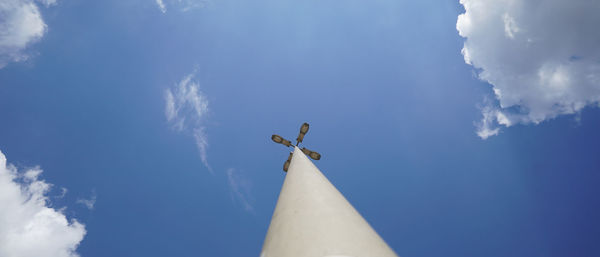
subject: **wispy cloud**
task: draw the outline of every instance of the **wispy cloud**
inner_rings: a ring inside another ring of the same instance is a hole
[[[201,160],[206,167],[212,172],[212,169],[208,162],[207,158],[207,154],[208,146],[207,136],[205,133],[205,128],[203,127],[198,127],[200,128],[195,128],[193,134],[196,144],[200,154]]]
[[[166,13],[166,7],[163,1],[164,0],[156,0],[156,4],[157,4],[159,8],[162,13]]]
[[[495,117],[498,112],[497,109],[490,106],[484,106],[482,112],[483,117],[481,121],[475,123],[476,127],[476,133],[481,139],[486,139],[491,136],[494,136],[498,134],[500,130],[495,124]]]
[[[2,68],[10,62],[20,62],[29,59],[30,54],[25,51],[30,45],[38,41],[43,37],[47,30],[47,26],[42,17],[37,3],[32,0],[3,0],[0,4],[0,68]],[[40,0],[38,1],[47,7],[56,3],[56,0]]]
[[[209,3],[209,1],[205,0],[156,0],[156,3],[162,13],[166,13],[167,9],[167,5],[172,6],[177,9],[178,9],[183,12],[186,12],[195,9],[202,8],[206,7]]]
[[[61,187],[61,193],[58,197],[57,195],[57,198],[64,198],[66,195],[68,191],[68,189],[63,187]]]
[[[229,168],[226,172],[230,189],[231,190],[232,200],[242,205],[245,210],[249,212],[253,212],[254,208],[252,204],[254,200],[251,195],[252,184],[251,180],[244,176],[242,172],[233,168]]]
[[[535,124],[552,119],[560,115],[575,114],[587,106],[597,106],[600,102],[600,55],[597,43],[600,39],[597,26],[600,22],[600,5],[595,1],[578,1],[577,5],[569,1],[549,0],[540,5],[529,1],[516,1],[502,0],[492,1],[470,0],[460,0],[466,11],[458,17],[456,26],[460,35],[466,39],[462,51],[466,63],[472,65],[479,70],[478,77],[492,85],[497,102],[493,104],[485,103],[486,107],[482,108],[483,120],[477,124],[478,135],[483,138],[498,134],[502,127],[507,127],[517,124]]]
[[[93,210],[96,202],[97,196],[95,190],[93,190],[92,193],[91,197],[87,199],[83,198],[81,198],[77,199],[76,203],[84,205],[87,209],[92,210]]]
[[[165,91],[165,115],[168,122],[174,130],[188,134],[194,137],[202,161],[212,174],[212,169],[208,161],[207,152],[209,144],[206,132],[206,128],[204,124],[209,110],[207,98],[201,90],[199,84],[193,80],[195,73],[191,73],[183,78],[177,85]]]
[[[209,3],[209,1],[205,0],[178,0],[179,3],[181,7],[181,11],[186,12],[195,9],[202,8],[206,7]]]
[[[57,210],[51,207],[51,203],[47,194],[52,185],[38,178],[43,171],[38,167],[19,172],[16,167],[7,163],[5,156],[0,151],[0,256],[37,257],[41,256],[50,257],[78,257],[76,250],[86,233],[85,227],[75,219],[68,220],[62,210]]]
[[[491,136],[499,135],[500,131],[499,125],[510,126],[512,125],[511,122],[504,114],[495,104],[494,102],[487,97],[485,97],[483,102],[483,106],[479,107],[482,113],[482,120],[478,122],[475,122],[476,130],[477,135],[484,140]]]

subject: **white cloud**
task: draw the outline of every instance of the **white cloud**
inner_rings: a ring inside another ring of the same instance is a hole
[[[254,200],[251,196],[250,192],[252,185],[251,181],[247,178],[243,176],[242,172],[232,168],[229,168],[226,172],[230,189],[232,194],[232,200],[239,202],[243,206],[246,211],[253,212],[254,209],[251,203]]]
[[[61,187],[60,190],[60,195],[56,196],[56,198],[63,198],[68,194],[66,193],[70,190],[65,189],[67,188]]]
[[[500,113],[496,107],[492,105],[487,98],[484,100],[485,104],[481,109],[483,117],[481,121],[475,123],[477,129],[476,131],[477,135],[483,139],[486,139],[491,136],[498,135],[501,129],[495,126],[495,122],[497,118]]]
[[[61,187],[61,193],[58,197],[57,195],[57,198],[64,198],[66,195],[68,191],[68,189],[63,187]]]
[[[209,1],[203,0],[178,0],[178,2],[181,8],[181,11],[185,12],[188,11],[199,8],[203,8],[207,6],[208,2]]]
[[[515,34],[520,31],[520,30],[516,24],[515,20],[507,13],[503,14],[504,30],[506,36],[512,39],[514,39]]]
[[[156,0],[156,4],[157,4],[159,8],[162,13],[166,13],[166,7],[163,1],[164,0]]]
[[[199,8],[203,8],[207,6],[209,2],[206,0],[156,0],[156,3],[162,13],[166,13],[167,9],[167,4],[171,6],[177,7],[180,11],[184,12]]]
[[[37,167],[20,173],[13,165],[7,164],[5,156],[0,152],[0,256],[7,257],[77,257],[76,249],[86,233],[84,226],[75,220],[68,220],[61,210],[56,210],[50,207],[50,203],[46,195],[52,185],[38,178],[43,171]]]
[[[37,4],[32,0],[2,0],[0,3],[0,68],[5,66],[10,62],[18,62],[27,60],[30,56],[26,52],[27,47],[41,39],[47,30],[47,26],[43,20]],[[55,4],[57,0],[40,0],[39,2],[47,6]]]
[[[84,206],[90,210],[93,210],[96,200],[97,197],[95,191],[92,191],[92,194],[90,198],[88,199],[81,198],[77,199],[76,203],[84,205]]]
[[[207,158],[207,154],[208,146],[207,136],[204,131],[205,131],[205,127],[201,127],[194,129],[193,135],[197,146],[199,150],[202,163],[208,168],[211,173],[212,169],[208,162]]]
[[[37,1],[47,6],[55,5],[56,4],[56,0],[39,0]]]
[[[200,153],[201,161],[212,173],[212,169],[208,163],[207,150],[209,146],[204,123],[208,112],[208,99],[200,89],[199,84],[193,80],[194,72],[184,77],[174,88],[165,90],[165,113],[167,121],[171,124],[172,128],[178,131],[187,133],[193,136]]]
[[[600,22],[600,4],[595,0],[583,0],[573,1],[551,0],[542,3],[535,1],[496,0],[460,0],[467,11],[458,17],[457,26],[460,35],[466,38],[462,52],[466,63],[480,70],[479,78],[491,84],[499,104],[482,109],[484,118],[478,125],[478,134],[483,138],[498,134],[500,126],[508,127],[515,124],[536,124],[560,115],[577,113],[586,106],[599,104],[600,99],[600,33],[597,27]]]

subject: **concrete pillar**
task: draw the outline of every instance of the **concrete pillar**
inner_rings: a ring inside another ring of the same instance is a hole
[[[281,191],[263,246],[260,257],[398,257],[393,251],[343,196],[328,180],[312,162],[303,154],[299,148],[295,147],[294,154]]]

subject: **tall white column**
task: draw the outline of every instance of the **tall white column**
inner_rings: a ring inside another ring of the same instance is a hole
[[[261,257],[398,257],[395,253],[371,227],[364,219],[308,158],[303,154],[299,148],[295,147],[294,154],[283,185],[263,246]]]

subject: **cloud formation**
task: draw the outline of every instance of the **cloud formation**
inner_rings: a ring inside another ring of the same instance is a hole
[[[248,178],[244,177],[242,173],[234,168],[229,168],[226,172],[230,189],[231,190],[232,200],[239,202],[247,212],[254,212],[254,208],[252,205],[253,200],[251,196],[250,191],[252,186],[252,182]]]
[[[2,68],[10,62],[18,62],[27,60],[29,56],[26,52],[27,47],[41,39],[47,31],[47,26],[44,22],[37,4],[32,0],[3,0],[0,3],[0,68]],[[56,3],[56,0],[39,0],[38,2],[48,7]]]
[[[184,12],[199,8],[203,8],[203,7],[207,6],[208,2],[207,0],[156,0],[156,3],[159,9],[162,13],[166,13],[167,11],[167,5],[177,7],[180,11]]]
[[[507,127],[517,124],[536,124],[566,114],[575,114],[588,105],[597,105],[600,101],[600,33],[597,27],[600,22],[600,2],[593,0],[577,0],[573,1],[551,0],[542,2],[536,1],[490,0],[460,0],[466,11],[458,17],[456,28],[462,37],[466,38],[462,52],[466,63],[478,69],[480,79],[491,84],[497,101],[487,101],[482,109],[483,119],[477,125],[478,135],[483,138],[498,134],[501,126]]]
[[[47,194],[52,185],[38,178],[42,171],[38,167],[19,172],[13,165],[8,164],[4,155],[0,151],[0,256],[7,257],[77,257],[76,249],[86,234],[85,226],[73,219],[69,221],[61,211],[51,208]]]
[[[163,1],[164,0],[156,0],[156,4],[157,4],[159,8],[162,13],[166,13],[166,7]]]
[[[186,76],[176,85],[172,88],[165,91],[165,113],[167,120],[176,131],[188,133],[194,137],[196,145],[199,151],[201,159],[204,165],[212,172],[212,169],[208,163],[207,150],[209,145],[204,124],[206,116],[208,113],[208,99],[200,89],[199,84],[193,80],[194,73]]]
[[[77,199],[76,203],[84,205],[87,209],[92,210],[94,209],[94,207],[96,200],[97,196],[95,191],[92,191],[92,194],[90,198],[88,199],[81,198]]]

